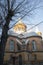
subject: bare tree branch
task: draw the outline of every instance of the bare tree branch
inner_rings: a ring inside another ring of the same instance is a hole
[[[8,8],[8,13],[10,9],[10,0],[7,0]]]
[[[6,5],[5,7],[1,2],[0,4],[0,8],[3,8],[7,11]]]
[[[11,1],[11,8],[12,10],[14,5],[16,1],[17,0],[12,0],[14,1]]]
[[[19,8],[20,7],[21,7],[25,0],[23,0],[23,1],[19,3],[15,9],[13,10],[16,14],[16,12]]]

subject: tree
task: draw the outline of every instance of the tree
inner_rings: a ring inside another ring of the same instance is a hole
[[[24,18],[28,13],[28,16],[32,14],[30,13],[39,7],[38,5],[40,2],[40,0],[37,0],[39,2],[35,2],[37,1],[35,0],[31,1],[33,0],[19,0],[21,1],[15,0],[0,0],[0,26],[2,29],[2,33],[0,45],[0,65],[2,65],[3,64],[4,54],[6,44],[8,36],[8,33],[10,21],[11,21],[13,16],[15,17],[13,18],[19,20],[17,19],[21,17],[21,19]]]

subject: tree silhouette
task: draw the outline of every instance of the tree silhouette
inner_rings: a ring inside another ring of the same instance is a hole
[[[31,15],[32,11],[34,11],[35,9],[39,8],[38,4],[39,6],[40,0],[38,0],[36,1],[36,0],[0,0],[0,26],[2,28],[1,42],[0,42],[0,65],[3,65],[3,59],[4,59],[4,51],[5,51],[5,46],[6,46],[7,38],[8,38],[8,30],[9,30],[9,25],[11,20],[13,22],[12,17],[14,17],[14,20],[16,19],[18,20],[18,18],[21,18],[21,19],[28,15],[28,16]],[[14,21],[15,22],[15,21]]]

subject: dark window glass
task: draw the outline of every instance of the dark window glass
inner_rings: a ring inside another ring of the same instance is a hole
[[[32,50],[35,51],[36,49],[36,43],[33,39],[32,44]]]
[[[17,45],[18,50],[22,50],[21,49],[20,45],[17,44]]]
[[[14,51],[14,41],[12,40],[10,40],[9,45],[10,43],[10,48],[9,46],[10,51]]]

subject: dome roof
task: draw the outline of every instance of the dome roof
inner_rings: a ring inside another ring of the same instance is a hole
[[[23,23],[22,23],[21,19],[18,23],[16,23],[14,27],[13,26],[14,32],[15,32],[20,34],[26,31],[26,25]]]
[[[38,34],[34,32],[29,32],[31,33],[26,33],[23,35],[27,37],[36,36],[40,36]]]
[[[42,36],[41,30],[40,32],[37,26],[36,29],[35,29],[37,34],[41,36]]]
[[[14,27],[20,25],[27,27],[26,26],[20,19],[19,22],[16,23]]]
[[[7,34],[14,36],[16,36],[20,38],[33,37],[33,36],[36,37],[37,36],[42,38],[42,36],[41,36],[35,32],[30,31],[32,32],[27,32],[26,29],[26,25],[24,23],[23,24],[21,20],[16,24],[15,25],[13,28],[13,31],[11,31]]]
[[[37,32],[38,35],[42,36],[42,33],[41,32]]]
[[[18,34],[14,32],[13,33],[9,33],[9,35],[14,36],[21,38],[33,37],[38,37],[36,36],[40,37],[42,37],[37,34],[38,33],[32,32],[29,33],[25,32],[27,33]]]

